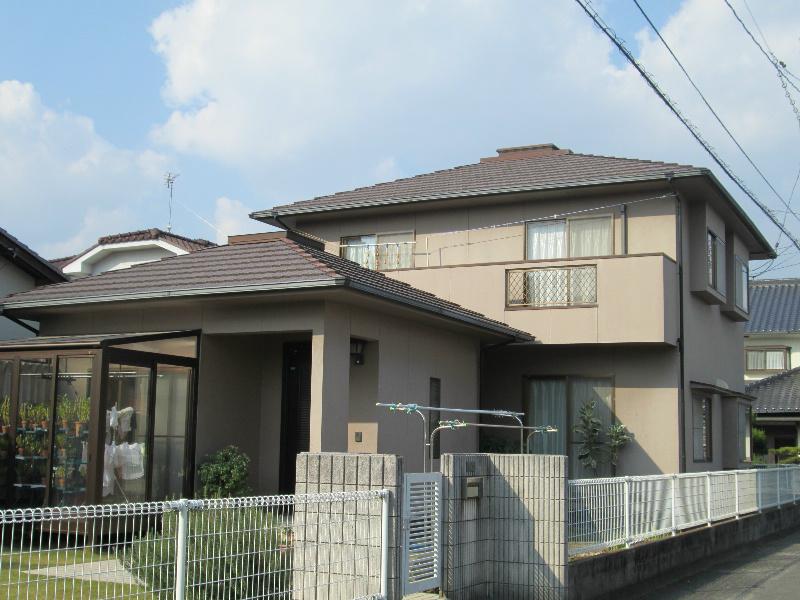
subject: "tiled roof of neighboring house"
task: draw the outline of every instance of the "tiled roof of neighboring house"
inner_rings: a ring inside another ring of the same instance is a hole
[[[4,229],[0,228],[0,254],[13,262],[34,277],[38,283],[46,283],[63,282],[65,278],[59,269],[12,235]]]
[[[478,163],[461,166],[297,202],[254,213],[254,218],[268,218],[273,215],[305,213],[373,205],[520,191],[528,191],[641,180],[663,179],[668,173],[681,174],[701,174],[707,171],[693,166],[653,161],[573,153],[549,143],[530,147],[498,149],[499,156],[483,159]]]
[[[748,385],[745,391],[757,398],[753,405],[753,411],[757,414],[775,414],[800,413],[800,367],[771,376]]]
[[[750,319],[745,325],[745,333],[749,334],[760,333],[787,333],[800,332],[800,279],[775,279],[755,281],[750,284]]]
[[[187,252],[191,252],[215,246],[213,242],[203,239],[193,239],[170,232],[155,228],[114,234],[99,238],[96,244],[77,254],[49,260],[51,263],[61,269],[83,255],[100,246],[121,243],[154,240],[161,240],[171,244]]]
[[[260,292],[332,287],[346,287],[470,324],[518,339],[530,340],[532,336],[499,322],[374,271],[366,269],[351,261],[326,252],[310,241],[301,243],[296,236],[291,234],[258,243],[246,243],[213,247],[196,252],[136,265],[126,269],[104,273],[8,296],[0,301],[0,308],[7,310],[27,308],[160,298]]]

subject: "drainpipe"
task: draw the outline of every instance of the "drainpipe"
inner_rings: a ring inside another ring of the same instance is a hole
[[[674,173],[667,173],[667,183],[675,197],[676,217],[676,256],[678,271],[679,305],[679,336],[678,340],[679,366],[679,472],[686,472],[686,426],[685,393],[685,356],[684,333],[684,279],[683,226],[683,204],[681,196],[675,188],[673,183]]]
[[[621,251],[623,255],[628,255],[628,224],[627,205],[623,204],[620,208],[621,224]]]

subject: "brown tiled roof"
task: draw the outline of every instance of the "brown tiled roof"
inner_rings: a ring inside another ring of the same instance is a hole
[[[205,239],[194,239],[183,236],[155,228],[115,234],[99,238],[97,245],[103,245],[128,242],[155,240],[163,240],[173,244],[186,251],[191,252],[217,245]]]
[[[268,218],[277,215],[314,212],[375,205],[522,191],[529,191],[629,181],[660,179],[669,174],[700,174],[706,171],[693,166],[644,160],[580,154],[548,144],[516,148],[498,149],[498,156],[484,159],[477,163],[434,172],[302,201],[255,213],[255,218]]]
[[[435,313],[518,339],[531,340],[530,335],[380,273],[366,269],[351,261],[326,252],[320,248],[284,236],[271,241],[213,247],[185,255],[170,257],[121,270],[104,273],[8,296],[0,301],[0,307],[8,310],[49,306],[187,296],[196,296],[324,287],[345,287],[407,305],[429,313]]]
[[[33,276],[36,280],[37,284],[59,282],[65,279],[59,268],[42,257],[3,228],[0,228],[0,256],[4,256],[19,267]]]

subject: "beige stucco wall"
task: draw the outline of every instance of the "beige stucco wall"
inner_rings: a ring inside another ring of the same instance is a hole
[[[546,347],[510,347],[484,352],[484,374],[481,389],[483,407],[524,410],[524,377],[560,376],[611,377],[614,383],[614,409],[619,420],[634,436],[634,440],[621,452],[618,473],[633,475],[677,472],[678,468],[678,401],[677,382],[679,378],[677,349],[666,347],[643,347],[633,348],[620,346],[560,348]]]

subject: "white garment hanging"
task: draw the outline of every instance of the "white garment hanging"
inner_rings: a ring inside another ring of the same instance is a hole
[[[133,407],[128,407],[118,410],[117,411],[116,405],[106,412],[107,427],[116,430],[120,437],[124,437],[127,433],[131,431],[131,426],[132,418],[135,412]]]
[[[103,479],[102,490],[103,497],[113,494],[114,488],[114,483],[116,479],[115,470],[115,461],[116,447],[114,443],[110,444],[106,444],[104,452]]]
[[[119,473],[122,480],[132,480],[144,478],[144,445],[137,443],[130,444],[124,443],[118,446],[114,457],[115,461],[115,466],[119,468]]]

